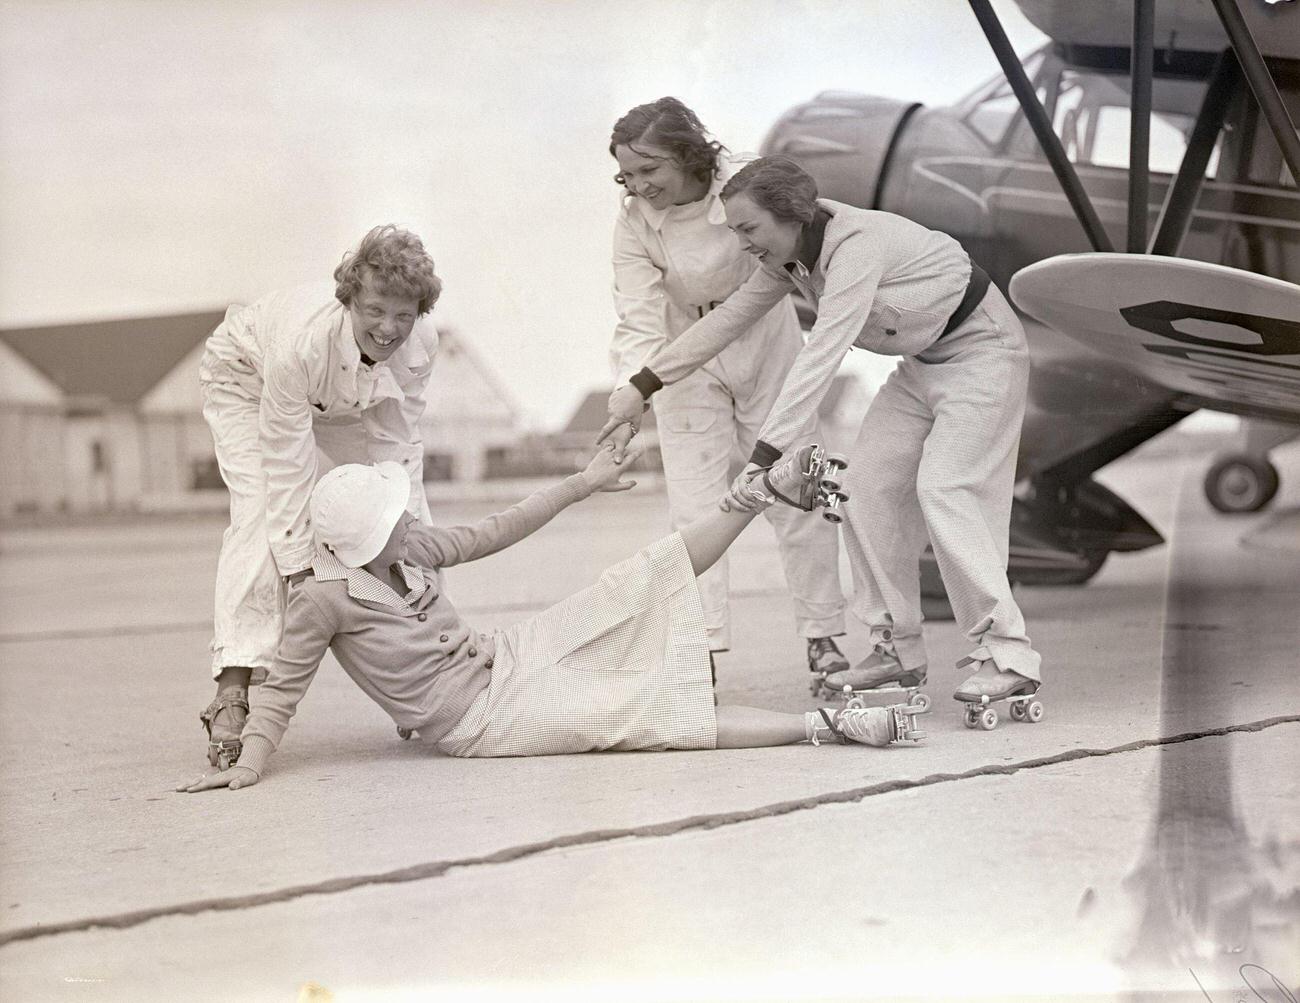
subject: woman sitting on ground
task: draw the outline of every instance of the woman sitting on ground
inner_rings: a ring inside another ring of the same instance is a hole
[[[696,576],[712,565],[756,515],[756,511],[714,511],[605,571],[595,584],[529,619],[488,635],[473,631],[438,587],[437,569],[485,557],[527,537],[568,506],[596,492],[632,488],[611,448],[601,448],[582,472],[474,525],[430,529],[417,524],[404,509],[410,482],[398,464],[340,465],[320,480],[311,496],[311,519],[317,545],[311,571],[290,585],[282,645],[245,726],[239,763],[178,789],[191,792],[258,782],[328,649],[345,670],[402,728],[456,756],[548,755],[600,750],[704,749],[770,746],[829,738],[877,746],[924,737],[913,725],[917,707],[861,708],[794,713],[713,704],[707,638]],[[814,491],[806,447],[771,469],[768,482],[773,495],[806,501]]]

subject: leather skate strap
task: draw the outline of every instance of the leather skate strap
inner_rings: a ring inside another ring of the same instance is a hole
[[[820,708],[819,713],[825,722],[827,727],[842,744],[845,740],[843,733],[836,725],[832,717],[825,708]]]
[[[770,468],[764,470],[762,480],[764,487],[777,499],[793,507],[806,511],[811,511],[811,509],[805,509],[800,502],[790,499],[774,488],[769,478]]]

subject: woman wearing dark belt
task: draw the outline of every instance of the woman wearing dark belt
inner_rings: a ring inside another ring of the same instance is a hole
[[[1038,690],[1041,668],[1005,573],[1017,448],[1026,401],[1029,358],[1024,332],[1008,302],[954,239],[896,215],[817,198],[816,182],[790,159],[772,157],[757,160],[734,175],[722,191],[728,225],[761,266],[729,299],[653,356],[642,370],[611,394],[605,434],[640,417],[646,399],[663,385],[678,382],[737,338],[781,297],[798,288],[817,308],[818,318],[761,430],[749,463],[723,500],[723,506],[749,509],[762,502],[761,474],[795,442],[795,433],[818,407],[847,351],[853,347],[903,357],[867,411],[846,472],[843,533],[854,577],[853,613],[870,627],[873,652],[864,662],[826,679],[829,686],[859,689],[890,685],[919,686],[926,681],[918,559],[929,538],[958,623],[973,641],[973,651],[958,664],[973,670],[953,696],[974,703]]]

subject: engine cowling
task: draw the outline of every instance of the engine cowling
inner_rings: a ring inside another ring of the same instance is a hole
[[[832,91],[823,93],[783,114],[770,130],[761,147],[762,154],[790,156],[818,180],[819,196],[867,208],[878,208],[896,141],[912,114],[922,107],[919,103],[900,101],[895,99]]]

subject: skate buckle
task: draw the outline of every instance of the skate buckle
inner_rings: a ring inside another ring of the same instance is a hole
[[[224,739],[222,740],[210,740],[208,758],[211,765],[217,766],[220,771],[224,772],[237,763],[242,751],[242,739]]]

